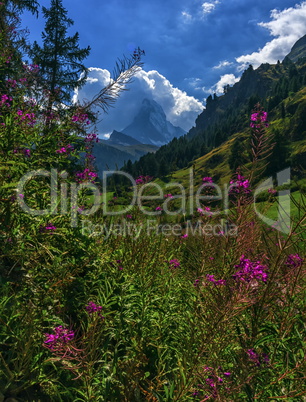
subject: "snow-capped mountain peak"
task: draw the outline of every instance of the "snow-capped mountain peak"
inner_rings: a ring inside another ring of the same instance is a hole
[[[174,138],[185,134],[185,131],[179,127],[175,127],[168,121],[162,108],[158,103],[151,99],[144,99],[138,113],[135,117],[132,123],[123,130],[122,131],[127,135],[136,139],[144,144],[151,144],[159,146],[166,144]]]

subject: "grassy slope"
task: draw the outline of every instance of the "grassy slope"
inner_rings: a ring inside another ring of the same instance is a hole
[[[207,176],[213,177],[214,181],[219,184],[222,185],[229,182],[232,176],[228,162],[230,154],[231,147],[236,138],[240,138],[247,149],[247,140],[249,136],[249,131],[233,134],[225,143],[203,156],[193,161],[189,166],[193,166],[195,178],[195,184],[199,186],[202,177]],[[271,113],[272,117],[268,131],[268,135],[274,130],[276,129],[287,132],[290,128],[290,121],[291,115],[289,114],[282,120],[278,109]],[[306,102],[306,87],[305,87],[292,96],[289,96],[285,101],[286,108],[290,110],[292,109],[296,109],[301,102]],[[171,173],[171,181],[176,181],[182,183],[183,185],[187,185],[189,179],[190,167]],[[306,138],[299,141],[291,142],[290,147],[291,155],[300,154],[306,152]],[[158,180],[161,185],[162,181]]]

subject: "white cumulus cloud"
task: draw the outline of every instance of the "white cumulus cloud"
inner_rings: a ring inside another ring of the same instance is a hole
[[[306,34],[306,2],[304,1],[299,4],[281,11],[276,9],[271,11],[271,20],[268,22],[260,22],[258,25],[269,30],[273,39],[265,44],[265,46],[257,51],[250,54],[239,56],[236,60],[240,65],[239,69],[244,70],[248,64],[252,64],[256,68],[262,63],[275,63],[278,59],[281,60],[289,53],[293,45],[298,39]]]
[[[187,93],[173,86],[165,77],[155,70],[148,71],[140,70],[134,77],[133,81],[128,87],[129,91],[124,91],[116,102],[114,107],[110,108],[107,114],[102,116],[102,120],[98,125],[99,134],[104,135],[111,133],[114,129],[120,131],[131,123],[139,110],[142,102],[144,98],[153,99],[162,106],[167,118],[173,125],[178,126],[187,131],[193,126],[196,118],[204,108],[203,104],[193,97],[187,95]],[[110,82],[110,71],[98,68],[90,68],[88,79],[86,84],[75,93],[74,100],[81,101],[85,99],[89,100]]]
[[[217,94],[223,94],[224,90],[224,86],[229,85],[231,86],[238,82],[240,78],[236,78],[234,74],[226,74],[221,76],[219,81],[211,88],[211,91],[216,93]]]
[[[224,67],[227,67],[233,64],[233,63],[226,60],[222,61],[220,61],[218,65],[214,66],[213,69],[220,69]]]
[[[193,77],[189,77],[191,78],[186,78],[184,79],[192,89],[197,90],[201,89],[201,84],[203,80],[201,78]]]
[[[181,16],[183,17],[183,21],[186,23],[190,22],[192,20],[192,16],[189,12],[185,11],[182,11]]]
[[[202,5],[202,10],[204,14],[208,14],[212,12],[215,9],[216,5],[220,3],[220,1],[216,0],[212,2],[204,2]]]

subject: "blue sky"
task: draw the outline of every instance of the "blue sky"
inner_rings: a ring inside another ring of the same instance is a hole
[[[251,0],[115,0],[63,0],[63,5],[68,11],[68,15],[75,23],[71,32],[79,31],[81,46],[91,45],[91,55],[85,60],[86,67],[92,67],[91,80],[77,95],[80,100],[84,97],[88,98],[106,82],[118,58],[131,53],[134,48],[138,46],[146,51],[143,70],[130,87],[130,91],[126,92],[98,127],[100,134],[110,133],[113,128],[121,130],[130,123],[143,97],[153,98],[162,105],[169,120],[174,124],[189,129],[205,104],[206,97],[213,92],[222,93],[223,86],[227,84],[233,85],[239,78],[246,67],[251,63],[256,67],[263,62],[275,62],[283,59],[297,39],[306,34],[306,1],[280,0],[269,0],[258,2]],[[31,41],[40,39],[44,23],[42,16],[37,20],[26,13],[22,20],[23,25],[29,28]],[[40,4],[49,7],[49,1],[41,0]]]

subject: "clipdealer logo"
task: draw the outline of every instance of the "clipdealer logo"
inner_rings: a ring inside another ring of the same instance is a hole
[[[170,216],[192,214],[201,209],[202,214],[207,216],[228,215],[230,207],[229,196],[237,184],[233,183],[222,187],[212,182],[203,183],[195,190],[193,168],[189,169],[189,182],[186,190],[181,183],[173,182],[165,184],[163,188],[153,181],[141,185],[137,184],[134,178],[127,173],[120,171],[103,171],[102,192],[98,186],[90,182],[78,183],[64,181],[69,177],[66,171],[58,173],[57,169],[31,171],[24,175],[20,180],[16,189],[18,194],[24,194],[26,186],[30,181],[40,177],[48,178],[50,182],[50,209],[39,210],[29,207],[23,197],[16,197],[20,207],[25,213],[35,216],[58,215],[70,214],[71,227],[78,227],[78,216],[92,216],[101,208],[104,216],[122,216],[131,211],[133,207],[137,206],[140,212],[148,217],[160,215],[160,211],[149,211],[142,203],[159,200],[162,204],[163,213]],[[289,233],[291,225],[290,208],[290,190],[278,191],[278,217],[275,221],[260,212],[256,201],[259,194],[273,188],[273,181],[271,176],[256,187],[253,192],[253,206],[258,217],[268,225],[283,233]],[[132,198],[130,204],[118,211],[110,209],[107,202],[107,178],[112,175],[121,175],[130,181],[132,190]],[[92,206],[86,210],[79,207],[79,193],[83,190],[91,191],[93,198]],[[277,173],[277,185],[290,184],[290,167]],[[222,202],[222,209],[215,211],[202,210],[202,202],[214,200]],[[179,209],[174,210],[169,206],[174,198],[179,205]],[[176,188],[175,195],[167,198],[164,194]],[[147,189],[154,190],[155,195],[144,195]],[[209,196],[204,191],[211,188]],[[215,195],[211,194],[212,190]]]

